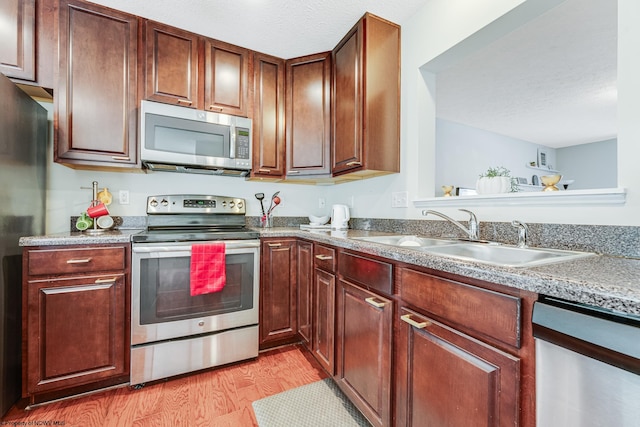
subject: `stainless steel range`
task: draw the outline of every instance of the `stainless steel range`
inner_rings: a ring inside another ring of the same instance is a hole
[[[148,230],[132,237],[131,385],[137,384],[256,357],[258,353],[259,234],[245,227],[245,199],[210,195],[160,195],[147,198]],[[224,261],[226,273],[226,283],[221,291],[192,296],[190,282],[191,246],[213,242],[224,243]]]

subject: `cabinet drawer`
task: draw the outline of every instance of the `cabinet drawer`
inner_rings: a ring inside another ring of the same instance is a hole
[[[113,270],[122,270],[126,268],[125,259],[125,247],[119,247],[97,248],[50,249],[34,250],[28,250],[28,275],[60,274],[93,272]]]
[[[343,278],[354,281],[371,289],[374,289],[389,295],[393,294],[393,265],[388,263],[360,256],[355,254],[343,252],[340,256],[340,272]]]
[[[314,259],[315,267],[326,270],[331,272],[335,272],[336,266],[336,250],[333,248],[316,244],[314,247]]]
[[[414,270],[403,268],[400,273],[400,294],[403,301],[413,306],[431,313],[441,319],[454,323],[470,332],[474,332],[514,347],[520,348],[521,300],[522,299],[473,286],[444,279]]]

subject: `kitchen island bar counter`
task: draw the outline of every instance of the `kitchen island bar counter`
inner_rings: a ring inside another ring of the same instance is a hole
[[[387,258],[399,262],[410,264],[529,291],[635,315],[640,315],[640,260],[600,255],[559,263],[527,268],[517,268],[501,267],[453,259],[405,248],[362,241],[352,238],[391,234],[381,232],[357,230],[327,231],[306,231],[291,227],[277,227],[269,229],[258,229],[262,237],[295,237]],[[94,235],[78,232],[71,232],[40,236],[24,237],[20,239],[20,246],[40,246],[120,243],[129,242],[132,235],[141,232],[141,229],[122,229]]]

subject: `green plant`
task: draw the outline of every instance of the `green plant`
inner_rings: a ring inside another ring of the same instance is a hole
[[[486,178],[501,177],[509,177],[511,186],[510,192],[519,192],[519,186],[517,180],[509,175],[511,174],[510,170],[506,168],[501,166],[495,167],[489,167],[485,173],[479,175],[481,178],[486,177]]]

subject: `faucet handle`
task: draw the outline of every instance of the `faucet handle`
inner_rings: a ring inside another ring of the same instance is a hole
[[[518,229],[518,241],[517,246],[523,248],[528,247],[529,229],[527,224],[521,221],[517,220],[513,220],[510,224]]]
[[[476,216],[472,211],[465,209],[459,209],[459,210],[467,213],[470,215],[469,222],[469,235],[470,239],[475,240],[479,239],[479,223]]]

